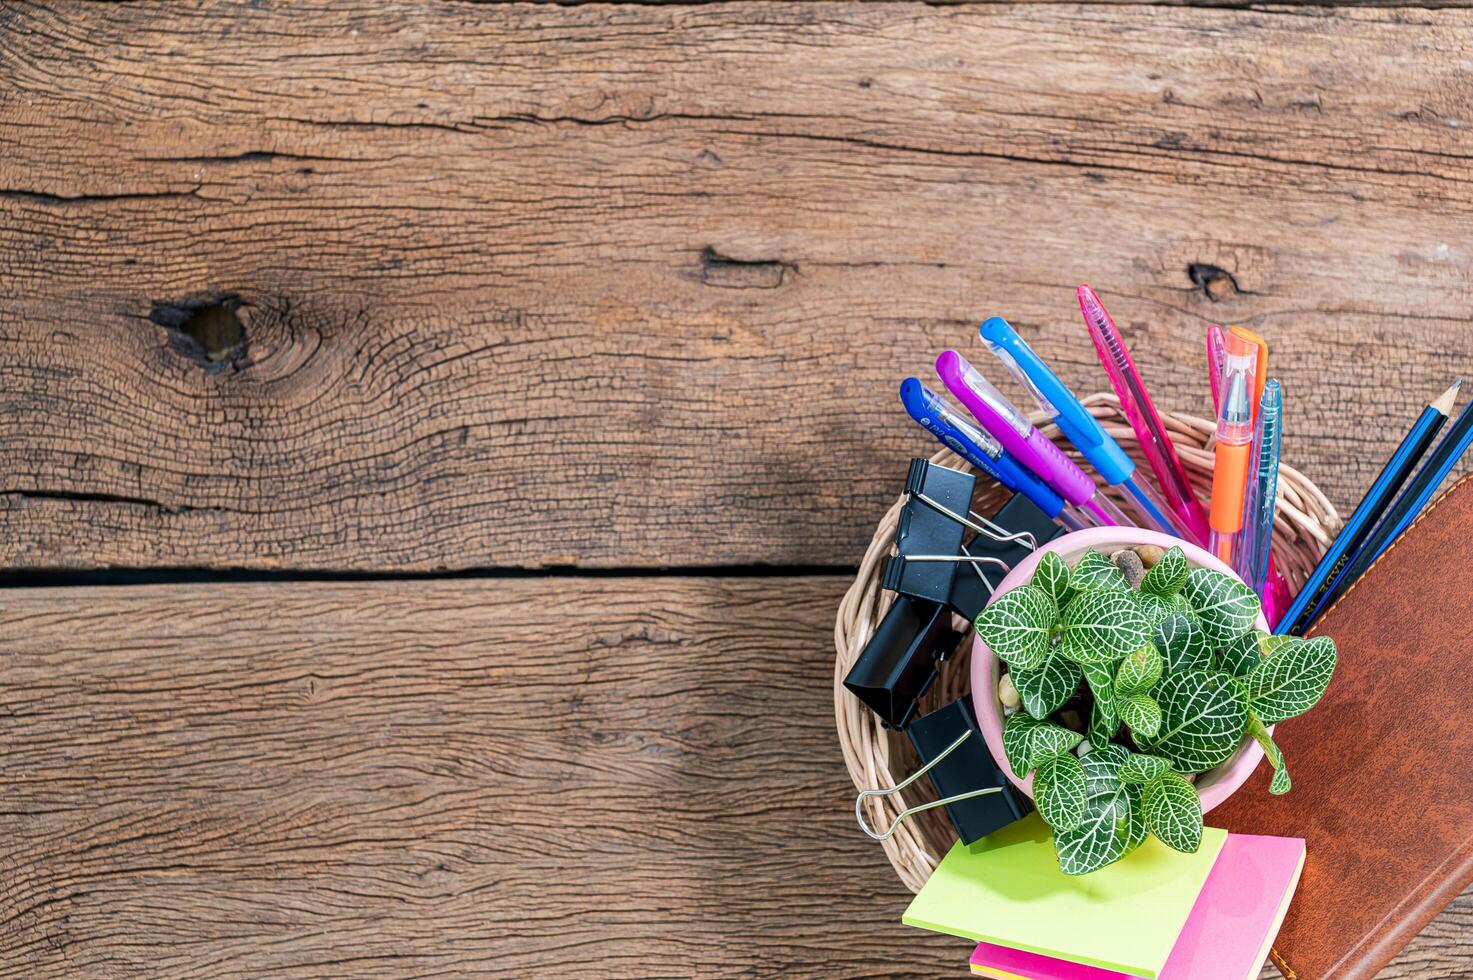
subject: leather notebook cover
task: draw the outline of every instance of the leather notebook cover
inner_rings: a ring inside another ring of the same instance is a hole
[[[1333,636],[1340,654],[1336,673],[1322,701],[1307,716],[1282,723],[1274,730],[1294,784],[1281,798],[1268,794],[1270,768],[1265,762],[1233,797],[1209,814],[1209,823],[1236,833],[1304,837],[1308,853],[1299,887],[1270,957],[1290,980],[1369,980],[1473,880],[1473,716],[1473,645],[1467,638],[1473,622],[1473,485],[1466,476],[1434,503],[1307,633]]]

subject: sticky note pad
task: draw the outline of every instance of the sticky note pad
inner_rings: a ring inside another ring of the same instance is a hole
[[[1048,826],[1035,813],[969,846],[958,843],[950,850],[902,917],[908,925],[1155,980],[1160,975],[1228,835],[1223,830],[1207,828],[1197,854],[1181,854],[1152,837],[1126,858],[1085,876],[1068,876],[1059,870]]]
[[[1306,858],[1303,839],[1229,834],[1218,858],[1158,980],[1257,980],[1296,888]],[[970,960],[972,973],[1000,980],[1129,980],[1131,975],[983,942],[978,945]]]

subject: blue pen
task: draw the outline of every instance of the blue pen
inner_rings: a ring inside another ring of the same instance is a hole
[[[1056,425],[1106,482],[1123,490],[1148,527],[1188,540],[1194,540],[1190,531],[1174,522],[1171,511],[1156,491],[1144,482],[1135,479],[1135,464],[1046,364],[1003,318],[991,317],[980,326],[979,334],[992,352],[1033,396],[1042,410],[1052,416]]]
[[[1056,492],[1004,450],[1001,444],[965,419],[942,398],[913,376],[903,381],[900,387],[901,400],[911,418],[973,466],[1013,492],[1022,494],[1051,518],[1059,521],[1074,531],[1085,526]]]
[[[1261,398],[1249,472],[1249,482],[1245,496],[1240,544],[1235,556],[1239,575],[1255,592],[1266,599],[1271,536],[1276,500],[1282,426],[1282,398],[1280,384],[1277,379],[1268,379]]]

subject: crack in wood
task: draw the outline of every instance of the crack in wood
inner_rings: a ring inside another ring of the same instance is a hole
[[[701,250],[700,258],[702,271],[701,280],[703,284],[719,288],[754,289],[776,289],[783,285],[788,272],[798,273],[797,264],[785,261],[772,259],[740,259],[724,255],[709,245]]]

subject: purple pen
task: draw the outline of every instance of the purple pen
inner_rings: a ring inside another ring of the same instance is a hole
[[[1083,508],[1106,525],[1128,524],[1117,508],[1102,502],[1097,496],[1094,481],[1048,439],[1004,396],[979,372],[957,352],[948,350],[939,356],[936,363],[937,374],[947,388],[1004,447],[1067,501]]]

